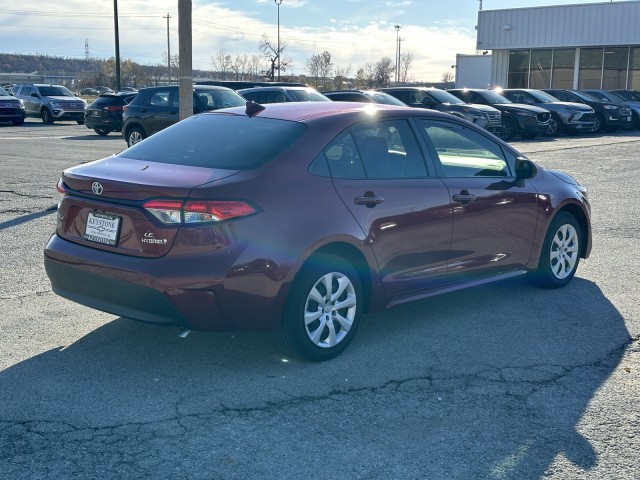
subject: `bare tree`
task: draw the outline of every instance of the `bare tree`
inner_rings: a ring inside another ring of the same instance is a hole
[[[263,57],[267,59],[269,63],[269,69],[265,73],[268,78],[272,81],[274,81],[277,74],[281,74],[287,71],[288,68],[292,68],[293,60],[292,58],[283,56],[283,52],[287,46],[281,42],[279,49],[269,41],[266,35],[264,35],[259,43],[259,49]]]
[[[395,68],[393,61],[390,57],[386,56],[380,59],[374,66],[374,87],[383,87],[389,85],[391,78]]]
[[[245,78],[247,67],[249,63],[249,59],[247,55],[236,55],[235,59],[231,66],[231,70],[235,76],[235,80],[240,80]]]
[[[327,79],[331,74],[333,67],[331,60],[331,54],[326,50],[319,56],[321,57],[320,66],[320,75],[322,79],[323,87],[326,90]]]
[[[400,83],[407,83],[409,80],[409,71],[412,65],[415,58],[413,53],[409,52],[405,52],[400,55],[399,74],[399,79]]]
[[[217,54],[212,57],[212,64],[214,71],[218,72],[222,75],[222,80],[226,80],[227,72],[231,71],[232,63],[232,58],[225,50],[221,48]]]
[[[335,72],[334,81],[333,79],[334,88],[341,89],[347,81],[351,70],[351,64],[345,68],[336,67]]]
[[[309,75],[309,76],[313,78],[313,86],[317,88],[319,84],[319,80],[321,67],[321,63],[322,59],[320,54],[316,54],[308,58],[306,62],[306,69]]]
[[[254,54],[249,58],[248,63],[248,69],[249,75],[251,80],[257,80],[261,78],[260,72],[262,68],[263,62],[263,58],[259,55]]]
[[[442,74],[441,81],[444,82],[450,82],[454,81],[454,75],[452,72],[446,71]]]

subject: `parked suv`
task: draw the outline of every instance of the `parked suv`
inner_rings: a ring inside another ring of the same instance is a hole
[[[310,87],[288,86],[270,86],[266,87],[257,87],[238,90],[238,93],[248,100],[263,104],[273,103],[294,102],[323,101],[330,101],[329,99],[316,90]]]
[[[526,138],[533,138],[539,134],[543,134],[549,128],[550,112],[542,108],[530,105],[514,103],[507,98],[493,91],[484,89],[453,89],[447,91],[466,102],[469,103],[489,105],[501,111],[502,115],[502,131],[500,137],[504,140],[511,140],[517,133]]]
[[[595,115],[594,109],[587,105],[581,103],[563,102],[547,93],[540,90],[530,89],[500,89],[498,92],[506,97],[513,102],[537,106],[550,111],[551,115],[548,129],[544,134],[548,136],[555,136],[563,132],[567,134],[581,132],[589,132],[593,130]]]
[[[151,135],[179,121],[179,89],[177,85],[153,87],[140,89],[134,99],[127,105],[123,106],[122,133],[129,146],[137,143]],[[193,114],[235,106],[244,106],[247,102],[233,90],[223,87],[203,85],[193,85]]]
[[[74,120],[79,124],[84,124],[84,112],[87,105],[86,101],[79,98],[64,86],[60,85],[42,84],[18,84],[13,87],[12,94],[24,102],[26,116],[41,118],[44,123],[50,124],[55,121],[68,120]]]
[[[1,87],[0,90],[0,122],[11,122],[15,125],[21,125],[24,123],[25,113],[24,105],[22,101],[14,97]]]
[[[624,104],[630,108],[632,115],[632,125],[630,128],[640,129],[640,102],[636,100],[629,100],[623,96],[615,92],[605,90],[591,89],[580,90],[604,102],[612,102]]]
[[[433,109],[454,115],[472,122],[485,129],[497,135],[500,135],[502,128],[501,112],[497,109],[487,105],[466,103],[462,100],[448,92],[437,88],[415,87],[391,87],[378,89],[385,92],[404,102],[406,104],[412,107]]]
[[[122,123],[123,107],[129,103],[138,94],[135,92],[108,92],[102,94],[91,104],[87,108],[85,112],[85,127],[92,129],[99,135],[105,136],[114,131],[120,132],[122,129]]]
[[[632,124],[631,110],[627,105],[620,103],[606,101],[604,102],[588,94],[576,90],[554,89],[543,89],[543,91],[557,98],[562,101],[586,104],[593,108],[595,113],[593,132],[607,131],[611,132],[621,128],[630,128]]]

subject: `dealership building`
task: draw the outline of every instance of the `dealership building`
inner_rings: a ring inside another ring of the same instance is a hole
[[[495,10],[480,10],[478,14],[477,37],[477,50],[491,53],[478,61],[472,56],[457,56],[456,86],[497,86],[509,88],[618,89],[640,89],[640,1],[611,1],[613,2]],[[469,69],[475,69],[470,60],[486,64],[484,70],[478,70],[475,82],[479,85],[459,85],[458,78],[471,78],[475,73]]]

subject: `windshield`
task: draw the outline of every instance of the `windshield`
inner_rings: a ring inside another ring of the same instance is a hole
[[[637,93],[633,91],[616,91],[615,93],[626,100],[636,101],[640,101],[640,94]]]
[[[0,96],[10,96],[8,92],[2,88],[0,86]]]
[[[374,103],[381,104],[386,104],[400,106],[406,106],[405,103],[386,93],[374,91],[367,91],[366,94],[369,99]]]
[[[302,123],[259,117],[211,113],[191,117],[153,135],[117,155],[119,157],[154,162],[220,169],[245,170],[257,168],[269,162],[291,145],[303,134],[306,128]]]
[[[507,104],[514,103],[505,97],[492,91],[480,91],[476,92],[481,96],[490,104]]]
[[[615,102],[621,100],[620,97],[616,96],[616,95],[603,92],[595,91],[589,91],[588,94],[592,96],[601,101],[607,102],[611,102],[611,101]]]
[[[589,94],[585,92],[577,91],[573,91],[572,93],[582,100],[585,101],[600,101],[598,98],[593,95]]]
[[[326,97],[318,92],[312,89],[291,89],[286,91],[293,97],[295,101],[299,102],[312,101],[332,101]]]
[[[430,97],[441,103],[446,104],[464,104],[464,101],[456,97],[450,93],[445,91],[433,90],[429,90],[424,92],[425,96]]]
[[[39,86],[38,89],[41,95],[50,97],[55,96],[61,96],[76,97],[73,93],[65,87],[61,86]]]
[[[527,92],[537,100],[544,103],[556,102],[560,101],[559,100],[551,95],[546,93],[546,92],[534,90],[534,91]]]

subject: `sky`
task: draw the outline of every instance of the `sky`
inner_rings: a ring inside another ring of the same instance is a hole
[[[193,46],[193,69],[212,70],[212,58],[222,50],[230,56],[259,54],[258,44],[264,35],[273,45],[277,45],[279,10],[280,42],[284,47],[283,56],[293,59],[291,74],[306,74],[305,63],[313,55],[328,51],[335,67],[348,70],[351,76],[368,62],[376,62],[385,56],[395,59],[398,35],[402,53],[411,52],[414,59],[408,76],[415,81],[439,81],[444,73],[451,72],[457,54],[475,54],[475,28],[480,0],[282,0],[279,8],[273,0],[192,0]],[[27,0],[23,3],[12,0],[0,0],[0,52],[81,58],[85,58],[85,41],[91,58],[106,59],[115,56],[114,1],[89,2],[84,0]],[[119,56],[147,65],[160,64],[167,51],[167,15],[169,15],[169,41],[172,55],[178,53],[178,0],[118,0]],[[482,0],[483,10],[600,2],[587,0]],[[394,25],[401,25],[397,33]]]

